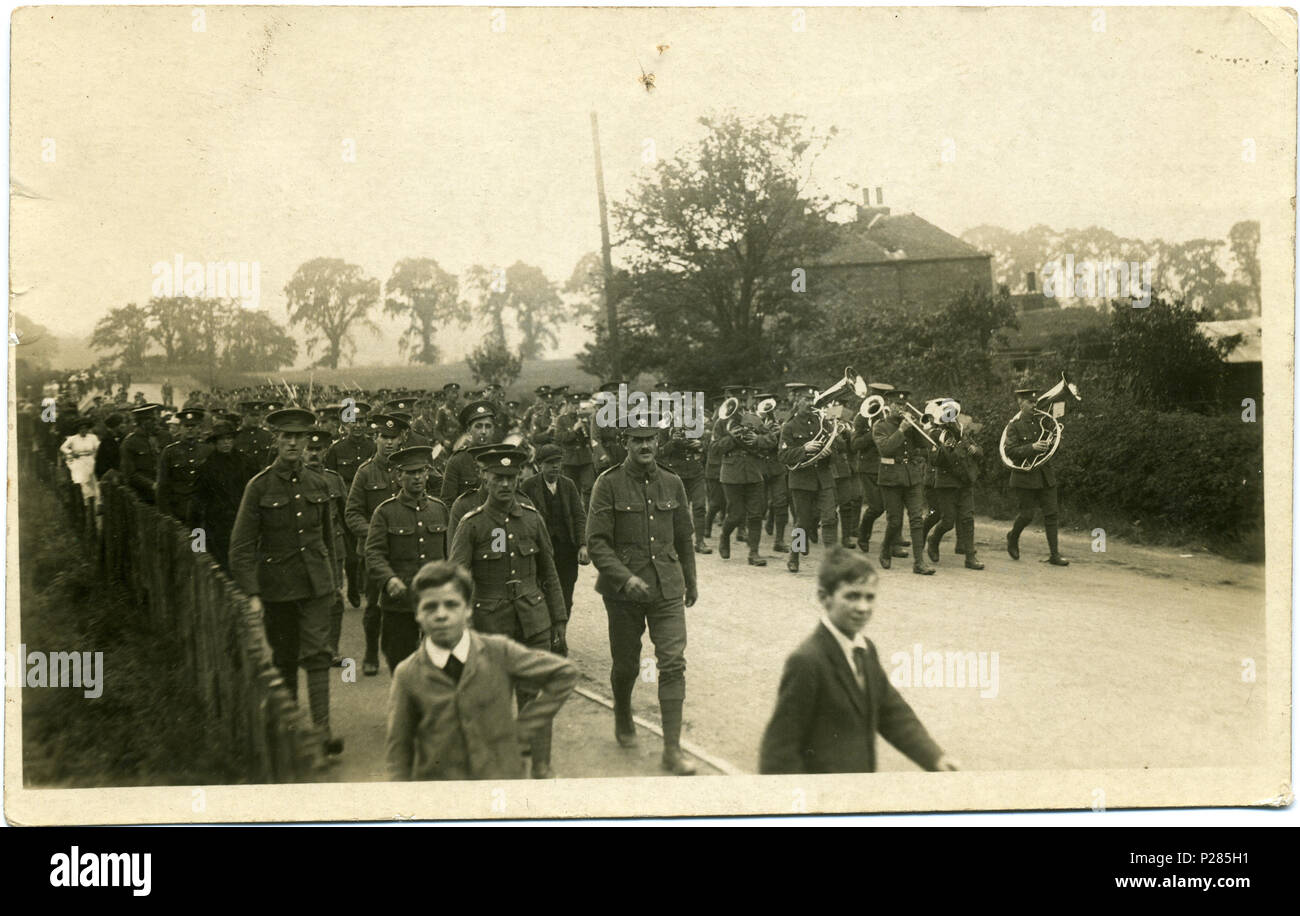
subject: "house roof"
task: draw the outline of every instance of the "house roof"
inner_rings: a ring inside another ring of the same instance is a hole
[[[841,240],[822,261],[826,264],[840,265],[927,259],[957,259],[989,257],[985,253],[914,214],[874,215],[866,210],[855,223],[844,224]]]
[[[1198,322],[1199,328],[1212,342],[1238,334],[1244,335],[1242,341],[1224,360],[1229,363],[1262,362],[1262,319],[1259,315],[1250,318],[1229,320]]]

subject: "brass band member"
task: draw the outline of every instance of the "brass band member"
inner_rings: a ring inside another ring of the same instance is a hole
[[[1019,559],[1019,535],[1032,521],[1035,508],[1041,508],[1046,536],[1050,552],[1049,563],[1058,566],[1068,566],[1069,562],[1060,555],[1058,543],[1058,511],[1057,480],[1049,459],[1030,471],[1010,470],[1010,486],[1016,494],[1019,511],[1012,528],[1007,535],[1007,550],[1012,559]],[[1050,449],[1050,444],[1040,441],[1040,425],[1034,417],[1037,388],[1022,388],[1015,391],[1020,411],[1012,418],[1007,430],[1006,454],[1014,460],[1023,461]]]
[[[850,449],[858,454],[859,475],[866,507],[858,526],[857,543],[858,549],[864,553],[869,553],[874,524],[879,517],[885,514],[884,498],[878,483],[880,464],[879,453],[871,433],[872,421],[859,413],[854,420],[854,427],[850,442]],[[869,397],[876,396],[887,399],[894,386],[887,383],[873,382],[869,384]],[[907,552],[900,547],[893,549],[893,556],[907,557]]]
[[[934,468],[934,477],[929,493],[938,511],[937,522],[926,540],[926,548],[930,561],[940,563],[940,544],[945,534],[955,527],[958,553],[964,553],[966,569],[981,570],[985,566],[978,560],[974,543],[974,514],[973,491],[979,475],[979,460],[983,452],[970,436],[964,436],[960,420],[955,418],[937,425],[935,435],[938,444],[931,452]]]
[[[887,526],[879,557],[880,565],[887,570],[891,567],[893,547],[902,531],[902,514],[906,507],[913,548],[913,572],[920,575],[933,575],[934,571],[926,562],[921,546],[924,542],[924,484],[929,443],[913,424],[909,417],[905,403],[910,392],[906,389],[894,389],[884,414],[873,424],[872,434],[880,456],[880,469],[878,482],[884,498],[887,515]]]
[[[795,531],[804,533],[802,549],[806,553],[808,543],[820,522],[827,551],[835,546],[836,514],[835,484],[831,465],[828,456],[814,464],[788,473],[788,486],[795,517]],[[813,387],[803,383],[786,383],[793,402],[793,415],[781,428],[778,454],[785,465],[791,467],[818,451],[820,447],[815,440],[822,428],[822,418],[812,409]],[[794,573],[799,572],[799,554],[793,539],[786,569]]]
[[[722,427],[723,436],[717,447],[723,456],[720,471],[720,480],[726,496],[727,511],[718,547],[719,556],[725,560],[730,558],[730,534],[743,526],[747,534],[748,565],[766,567],[766,560],[760,556],[760,544],[766,504],[765,473],[767,469],[766,455],[777,445],[778,434],[764,425],[758,416],[741,406]]]
[[[589,417],[582,414],[578,408],[579,403],[590,395],[583,392],[570,392],[556,419],[556,430],[555,441],[563,450],[562,473],[574,481],[582,495],[584,510],[588,504],[595,477],[595,468]]]

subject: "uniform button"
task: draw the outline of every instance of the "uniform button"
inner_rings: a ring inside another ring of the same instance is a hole
[[[300,517],[302,514],[302,512],[300,511],[295,514]]]
[[[650,541],[653,541],[654,539],[654,538],[652,535],[650,538]]]

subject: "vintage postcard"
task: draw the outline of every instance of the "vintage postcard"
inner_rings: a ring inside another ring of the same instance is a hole
[[[26,6],[12,14],[4,777],[6,818],[17,824],[422,820],[1282,806],[1291,803],[1291,606],[1297,27],[1293,10],[1262,8],[576,8]]]

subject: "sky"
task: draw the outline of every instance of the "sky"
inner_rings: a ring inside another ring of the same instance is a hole
[[[284,321],[283,287],[299,264],[317,256],[344,257],[383,282],[401,257],[428,256],[450,271],[527,261],[561,284],[583,254],[600,246],[589,113],[598,112],[609,199],[622,199],[646,171],[648,140],[661,159],[699,137],[701,115],[800,113],[815,127],[840,130],[814,172],[820,190],[857,198],[853,185],[880,186],[894,211],[913,212],[955,234],[988,222],[1018,231],[1041,222],[1059,229],[1098,224],[1126,237],[1221,238],[1240,219],[1259,219],[1295,193],[1295,23],[1265,10],[1108,8],[1101,23],[1091,9],[507,9],[434,9],[205,7],[201,24],[188,7],[24,8],[13,15],[11,174],[13,308],[62,334],[87,334],[110,308],[150,298],[157,262],[257,262],[263,308]],[[451,359],[474,342],[469,332],[439,339]],[[584,341],[573,330],[555,355],[571,355]],[[642,68],[655,74],[653,92],[640,83]]]

